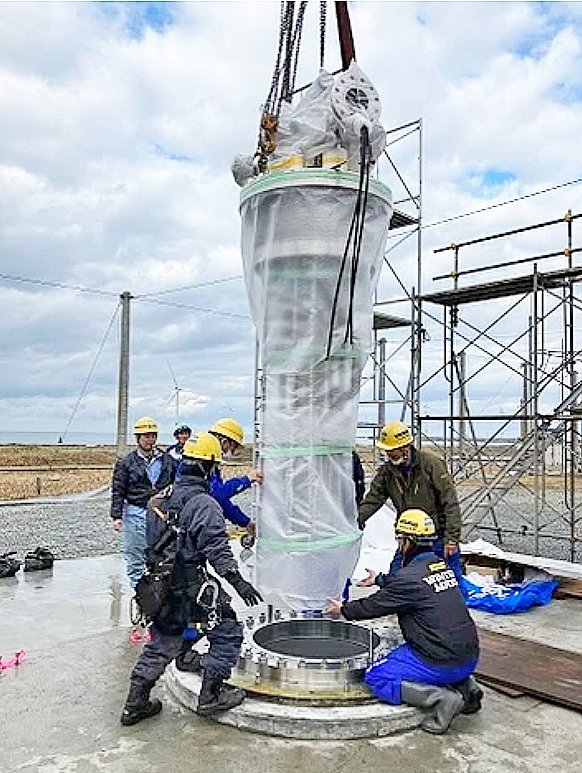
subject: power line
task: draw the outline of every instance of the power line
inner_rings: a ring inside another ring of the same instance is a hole
[[[94,359],[72,412],[64,432],[62,436],[63,440],[65,439],[89,383],[95,370],[99,358],[117,315],[121,304],[118,302],[98,348]]]
[[[0,273],[0,278],[9,281],[32,284],[62,289],[67,289],[74,290],[78,292],[90,293],[102,296],[118,298],[119,294],[114,292],[88,288],[81,286],[47,280],[37,279],[8,274]]]
[[[582,183],[582,177],[577,179],[559,184],[554,186],[527,194],[501,202],[446,218],[419,226],[423,230],[454,221],[477,214],[484,212],[533,197],[537,196],[563,188]],[[400,233],[389,234],[389,239],[400,238]]]
[[[119,294],[114,292],[106,291],[75,285],[47,280],[37,279],[8,274],[0,273],[0,279],[17,282],[37,285],[60,289],[67,289],[108,297],[118,298]],[[154,303],[211,314],[240,319],[249,319],[248,315],[241,315],[234,313],[190,305],[175,303],[169,301],[165,301],[150,297],[149,294],[134,296],[134,299],[144,302]],[[223,279],[213,280],[188,287],[176,288],[158,293],[174,292],[180,289],[190,289],[232,280],[242,278],[242,274],[240,277],[234,276]]]
[[[159,300],[155,298],[137,296],[136,299],[146,303],[150,303],[182,309],[189,310],[228,317],[231,318],[248,320],[251,318],[247,315],[244,315],[213,309],[168,301]]]
[[[582,177],[574,180],[556,185],[545,189],[523,195],[512,199],[497,203],[475,210],[454,216],[422,226],[422,228],[428,228],[454,221],[459,219],[490,210],[513,203],[550,192],[558,189],[582,183]]]
[[[152,296],[158,296],[172,293],[185,291],[202,287],[210,286],[242,279],[242,274],[240,275],[233,275],[231,276],[183,286],[145,294],[135,295],[134,298],[139,299],[148,298]]]

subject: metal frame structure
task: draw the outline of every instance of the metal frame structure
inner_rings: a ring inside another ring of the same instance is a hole
[[[452,272],[433,279],[453,279],[453,289],[416,296],[418,312],[442,325],[443,358],[437,369],[421,377],[419,368],[421,341],[416,337],[418,352],[413,358],[417,386],[416,405],[424,388],[444,378],[448,395],[447,411],[417,416],[420,437],[428,437],[443,450],[459,491],[465,537],[493,531],[500,543],[508,539],[515,545],[524,537],[535,554],[555,552],[556,541],[567,546],[567,557],[573,561],[580,557],[582,506],[575,481],[580,470],[580,428],[582,384],[576,369],[582,357],[576,321],[582,307],[578,286],[582,279],[582,266],[576,265],[573,258],[582,248],[573,246],[573,224],[581,215],[568,212],[562,217],[444,247],[434,252],[450,251],[454,255]],[[463,269],[460,263],[470,248],[496,242],[499,249],[520,234],[536,231],[536,238],[545,239],[549,228],[566,225],[566,245],[556,251]],[[468,391],[493,370],[497,379],[502,372],[518,376],[522,384],[521,397],[512,411],[493,413],[477,413],[471,409]],[[461,287],[459,278],[526,264],[534,265],[529,273]],[[444,316],[441,321],[428,310],[432,304],[440,307]],[[484,325],[486,305],[494,305],[493,317]]]
[[[387,146],[383,157],[378,164],[378,174],[392,190],[394,201],[394,212],[391,219],[389,241],[384,258],[385,275],[389,276],[391,287],[378,290],[374,299],[373,348],[369,364],[363,374],[358,427],[358,440],[373,447],[371,455],[362,460],[368,474],[373,474],[377,464],[375,444],[384,423],[397,416],[387,414],[389,409],[397,410],[399,419],[407,420],[415,429],[419,411],[418,368],[406,368],[403,383],[391,369],[394,359],[404,350],[408,349],[412,359],[421,351],[414,339],[421,335],[422,325],[415,290],[410,291],[398,271],[398,257],[406,251],[407,260],[411,250],[411,243],[416,254],[416,291],[422,290],[422,198],[423,176],[423,126],[420,118],[387,131]],[[397,303],[398,315],[387,313],[386,308]],[[404,163],[396,158],[400,151],[405,157]],[[391,340],[384,338],[388,330]]]

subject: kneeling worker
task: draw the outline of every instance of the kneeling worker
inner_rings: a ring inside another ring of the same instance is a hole
[[[211,648],[202,658],[202,685],[196,713],[206,716],[231,708],[241,703],[245,696],[244,691],[224,684],[237,660],[242,642],[242,628],[230,604],[230,599],[215,578],[209,578],[206,572],[206,561],[210,563],[218,575],[225,578],[248,606],[254,606],[262,600],[260,593],[240,575],[228,542],[221,507],[208,492],[208,479],[221,459],[220,441],[208,433],[202,431],[184,445],[182,459],[181,476],[175,484],[169,499],[167,514],[176,514],[175,540],[164,543],[163,558],[166,563],[173,560],[172,580],[168,597],[160,612],[153,616],[151,641],[146,643],[130,677],[130,688],[121,718],[122,725],[132,725],[159,712],[163,706],[158,699],[150,700],[151,690],[168,665],[181,651],[182,635],[186,625],[194,622],[203,624]],[[161,542],[159,528],[148,528],[150,562]],[[204,587],[210,588],[210,601],[203,603]]]
[[[433,709],[432,714],[420,726],[427,732],[438,734],[446,732],[455,716],[460,713],[474,713],[480,709],[482,692],[472,676],[478,662],[479,650],[477,630],[469,614],[454,573],[432,550],[436,535],[433,520],[423,510],[413,509],[402,512],[396,524],[396,533],[403,558],[403,567],[388,575],[371,572],[359,585],[366,586],[377,585],[381,588],[369,597],[342,604],[339,600],[331,600],[327,612],[336,616],[340,614],[348,620],[367,620],[390,614],[397,614],[405,643],[371,665],[366,671],[365,682],[380,700],[392,704],[406,703],[420,708]]]

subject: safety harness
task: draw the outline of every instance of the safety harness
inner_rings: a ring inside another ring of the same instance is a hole
[[[179,524],[180,508],[171,507],[171,487],[167,487],[159,504],[168,503],[167,509],[156,506],[151,507],[152,512],[163,521],[165,528],[158,540],[151,549],[146,568],[136,587],[132,605],[131,620],[134,625],[145,622],[147,624],[169,612],[171,607],[179,605],[188,623],[193,622],[207,630],[214,628],[221,619],[220,591],[221,587],[217,580],[208,573],[204,564],[195,565],[184,563],[177,548],[178,538],[185,532]]]

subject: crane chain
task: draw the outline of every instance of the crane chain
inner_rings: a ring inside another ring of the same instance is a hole
[[[320,5],[320,70],[324,69],[325,45],[326,21],[327,5],[326,0],[321,0]]]

